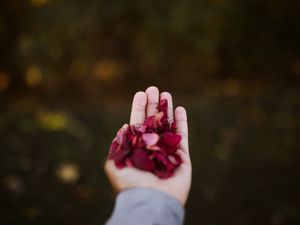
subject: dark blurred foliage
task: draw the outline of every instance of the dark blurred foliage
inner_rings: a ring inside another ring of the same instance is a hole
[[[114,201],[113,194],[102,168],[109,144],[117,129],[128,120],[131,98],[136,91],[145,89],[148,85],[157,85],[162,90],[172,91],[176,105],[182,104],[187,107],[189,115],[191,151],[193,165],[193,186],[186,212],[186,224],[192,225],[250,225],[257,224],[288,225],[300,224],[300,186],[299,182],[300,160],[300,85],[300,1],[260,0],[177,0],[173,1],[35,0],[2,0],[0,4],[0,169],[0,224],[79,224],[90,225],[103,224],[111,213]]]

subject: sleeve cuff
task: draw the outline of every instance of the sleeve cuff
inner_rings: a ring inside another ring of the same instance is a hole
[[[118,194],[113,214],[107,225],[128,224],[145,224],[150,225],[154,224],[165,225],[179,225],[183,224],[184,216],[184,209],[180,203],[174,198],[166,193],[154,189],[142,188],[132,188],[124,191]],[[121,223],[116,222],[120,221]]]

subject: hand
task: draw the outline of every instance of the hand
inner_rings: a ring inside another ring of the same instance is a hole
[[[192,170],[190,156],[189,157],[188,134],[188,130],[186,110],[182,107],[177,107],[173,112],[173,105],[171,93],[165,92],[159,94],[158,88],[151,86],[144,92],[137,92],[133,99],[131,114],[130,119],[130,124],[143,124],[146,117],[156,115],[158,111],[157,107],[160,99],[167,99],[169,107],[168,108],[168,120],[172,121],[175,118],[177,129],[177,133],[182,136],[180,147],[177,152],[181,157],[183,162],[175,171],[174,175],[167,179],[160,179],[152,173],[128,167],[121,169],[116,168],[113,160],[107,160],[105,164],[105,170],[110,181],[114,188],[119,192],[129,188],[136,188],[138,187],[155,189],[167,193],[179,201],[183,206],[186,203],[191,184],[191,174]]]

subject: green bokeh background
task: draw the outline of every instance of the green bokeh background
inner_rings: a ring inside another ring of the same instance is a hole
[[[196,0],[154,1],[54,0],[3,0],[0,4],[0,131],[0,224],[63,224],[90,225],[103,224],[111,213],[114,202],[114,195],[102,169],[109,145],[117,129],[128,120],[131,100],[135,92],[154,85],[173,94],[175,105],[186,106],[189,116],[191,154],[193,165],[193,183],[189,201],[186,208],[186,225],[251,225],[255,224],[274,225],[300,224],[300,186],[299,182],[300,160],[300,28],[300,1],[258,0]]]

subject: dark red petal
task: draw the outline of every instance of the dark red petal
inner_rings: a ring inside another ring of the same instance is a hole
[[[164,143],[168,146],[178,146],[181,140],[181,135],[176,134],[171,132],[166,132],[162,135],[162,139]]]
[[[149,157],[149,153],[145,150],[141,149],[135,149],[132,154],[131,157],[131,161],[134,166],[140,169],[148,171],[152,171],[154,167],[154,165],[153,161],[151,161]]]
[[[128,157],[131,150],[129,149],[121,149],[117,151],[116,151],[114,155],[114,159],[117,166],[121,166],[125,165],[125,161],[127,157]]]
[[[138,145],[139,139],[138,141],[139,137],[138,136],[134,136],[133,135],[132,140],[131,142],[133,147],[138,147]]]
[[[141,135],[140,134],[135,136],[134,136],[132,140],[132,146],[134,149],[139,148],[141,148],[145,145]]]
[[[158,110],[164,113],[166,116],[167,118],[168,114],[167,116],[168,103],[166,99],[164,99],[159,102]]]
[[[173,175],[175,167],[175,165],[171,162],[169,160],[167,156],[161,152],[157,151],[156,152],[155,151],[151,157],[151,158],[155,165],[154,172],[159,178],[167,178]]]
[[[174,121],[170,124],[170,128],[171,132],[176,132],[176,122]]]
[[[162,179],[165,179],[170,177],[173,176],[174,171],[167,171],[155,170],[154,172],[156,175],[157,176]]]
[[[177,134],[170,132],[165,132],[164,134],[163,132],[162,138],[159,144],[159,146],[166,150],[167,153],[173,153],[178,149],[180,141],[181,141],[181,136]]]
[[[118,147],[119,147],[119,145],[116,140],[111,143],[109,153],[107,157],[109,159],[113,159]]]
[[[148,129],[154,129],[154,122],[155,116],[150,116],[152,117],[148,117],[145,119],[144,126],[146,127],[146,131]]]

